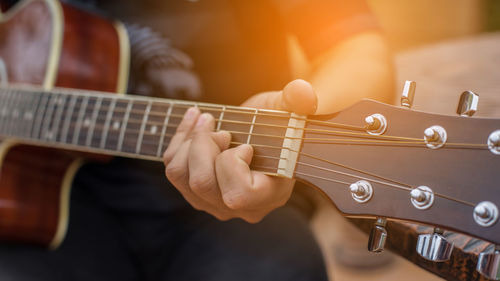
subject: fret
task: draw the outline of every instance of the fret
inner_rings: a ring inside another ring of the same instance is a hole
[[[135,99],[130,112],[128,121],[126,127],[124,138],[121,151],[131,153],[136,153],[137,147],[140,137],[141,129],[142,125],[142,121],[144,118],[144,114],[148,106],[148,102],[140,99]]]
[[[220,131],[221,126],[223,118],[224,118],[224,114],[226,109],[226,106],[223,106],[218,119],[217,124],[216,131]]]
[[[68,108],[65,115],[64,121],[61,132],[61,136],[60,139],[62,143],[67,143],[68,132],[70,127],[71,122],[73,113],[74,113],[74,107],[75,107],[78,96],[74,95],[71,95],[71,99],[70,99]]]
[[[38,105],[40,101],[41,95],[40,93],[34,93],[24,92],[24,95],[30,97],[30,107],[29,111],[25,112],[23,117],[29,124],[30,125],[25,128],[25,132],[22,134],[27,138],[32,138],[32,133],[34,129],[35,123],[36,122],[35,118],[37,111]]]
[[[25,133],[26,131],[26,127],[28,127],[29,126],[31,122],[26,122],[28,121],[24,118],[25,112],[28,112],[31,104],[31,101],[26,93],[18,92],[15,94],[19,96],[17,108],[18,111],[17,116],[16,128],[14,134],[20,137],[26,137]]]
[[[60,130],[60,126],[61,118],[66,106],[66,102],[69,96],[65,95],[61,95],[57,103],[57,108],[54,119],[53,125],[51,129],[53,136],[53,141],[58,141],[58,135]]]
[[[11,91],[8,89],[2,89],[0,97],[0,134],[6,134],[5,130],[4,129],[6,119],[7,111],[8,93]]]
[[[10,93],[9,102],[7,113],[7,123],[6,130],[7,134],[14,136],[15,136],[16,120],[15,115],[17,114],[18,116],[17,102],[19,95],[17,95],[15,91],[11,91]]]
[[[44,115],[44,119],[42,123],[42,129],[40,135],[40,139],[43,140],[50,140],[54,137],[50,129],[53,118],[53,112],[60,96],[56,94],[52,94],[54,95],[49,96],[48,107]]]
[[[255,123],[256,118],[259,111],[260,110],[256,109],[252,119],[252,123],[251,123],[247,139],[246,143],[249,144],[250,144],[250,142],[252,135]]]
[[[17,133],[20,137],[27,138],[29,137],[29,132],[31,128],[33,121],[33,102],[36,96],[32,94],[24,92],[17,92],[21,97],[21,107],[19,115],[21,121],[20,122]]]
[[[264,114],[258,114],[255,119],[255,123],[252,130],[252,136],[250,141],[250,145],[254,145],[254,156],[251,165],[252,169],[274,174],[278,173],[279,169],[279,162],[282,156],[281,153],[282,149],[276,149],[267,147],[259,146],[260,145],[275,147],[282,147],[287,128],[286,128],[289,123],[290,115],[289,113],[273,113],[272,115],[268,115],[264,110],[259,110],[259,112]],[[283,127],[265,126],[260,126],[257,124],[268,124],[281,126]],[[267,167],[265,169],[261,167]]]
[[[75,128],[73,129],[74,135],[73,133],[73,138],[71,143],[77,145],[79,140],[80,132],[83,120],[88,102],[89,98],[89,96],[84,96],[82,102],[82,104],[80,106],[78,116],[76,122]]]
[[[33,129],[31,133],[31,138],[38,139],[40,135],[40,131],[43,119],[44,119],[44,114],[46,109],[46,105],[48,101],[50,98],[50,94],[48,93],[40,93],[40,96],[37,105],[36,115],[34,124]]]
[[[146,127],[146,122],[148,119],[149,114],[151,109],[152,103],[153,102],[149,101],[144,114],[141,125],[140,132],[139,134],[135,153],[139,155],[143,139],[145,127]]]
[[[117,150],[120,136],[121,130],[123,126],[123,120],[125,116],[125,113],[129,103],[128,99],[114,97],[115,101],[114,110],[113,108],[112,114],[109,125],[109,128],[106,133],[106,138],[104,146],[105,149],[113,150]]]
[[[144,98],[120,98],[91,93],[85,95],[79,92],[72,93],[68,89],[53,93],[25,90],[17,92],[9,89],[0,89],[0,133],[54,141],[107,150],[111,153],[118,151],[140,158],[159,159],[169,142],[187,109],[190,105],[218,117],[216,131],[225,130],[231,132],[233,142],[251,144],[254,148],[255,156],[251,165],[257,170],[274,174],[279,173],[288,176],[293,172],[296,155],[290,155],[288,149],[295,149],[299,142],[295,141],[300,134],[301,129],[289,130],[286,126],[302,126],[302,118],[293,118],[289,113],[271,112],[264,110],[165,100],[155,100]],[[274,147],[283,149],[273,149],[268,147]]]
[[[103,97],[98,97],[92,113],[91,122],[90,126],[89,126],[87,138],[85,142],[86,147],[87,146],[91,146],[91,143],[94,132],[95,127],[97,118],[102,102]]]
[[[240,143],[246,143],[248,139],[248,133],[250,129],[254,115],[255,109],[240,109],[234,111],[232,107],[231,110],[226,110],[224,114],[224,120],[237,121],[235,122],[224,122],[223,120],[221,125],[220,130],[225,130],[231,132],[235,132],[232,135],[232,141]]]
[[[106,148],[105,147],[106,142],[110,125],[113,114],[117,101],[117,99],[113,97],[109,106],[105,121],[104,127],[103,130],[103,134],[99,147],[102,149]]]
[[[169,107],[165,116],[161,132],[160,142],[159,143],[157,152],[156,156],[160,158],[163,152],[163,145],[167,127],[172,111],[174,105],[175,104],[171,102],[169,103]]]
[[[7,93],[5,106],[1,112],[2,118],[4,122],[2,130],[3,130],[4,134],[9,135],[10,135],[11,120],[11,110],[14,97],[14,92],[12,91],[8,91]]]
[[[182,120],[183,117],[189,107],[197,107],[196,104],[188,102],[180,101],[172,101],[174,102],[166,130],[165,135],[165,139],[163,142],[161,150],[164,151],[166,150],[171,138],[176,132],[178,126]]]
[[[125,131],[128,124],[129,115],[133,105],[134,100],[130,99],[128,102],[127,107],[123,120],[122,125],[122,129],[121,129],[118,141],[118,145],[117,149],[118,151],[122,151],[123,142],[125,134]]]

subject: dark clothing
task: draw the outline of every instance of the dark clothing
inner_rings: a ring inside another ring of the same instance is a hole
[[[0,279],[9,280],[327,280],[326,273],[319,249],[308,226],[306,218],[290,205],[274,211],[260,223],[252,225],[239,220],[221,222],[204,213],[193,210],[165,178],[162,164],[116,158],[109,164],[89,163],[79,171],[73,185],[70,226],[66,239],[58,250],[51,252],[24,246],[2,245],[0,251]],[[202,100],[218,103],[238,104],[257,92],[281,89],[290,79],[287,45],[288,33],[296,36],[308,57],[313,59],[350,35],[377,27],[364,2],[357,0],[344,1],[336,0],[234,0],[166,1],[144,0],[89,1],[110,16],[151,27],[164,34],[174,46],[187,53],[194,63],[194,71],[200,77],[203,90]]]
[[[94,164],[83,167],[76,178],[71,199],[71,213],[69,229],[66,239],[59,249],[52,251],[26,246],[0,245],[0,279],[7,281],[26,281],[39,280],[56,281],[79,280],[83,281],[118,280],[122,281],[151,280],[201,281],[242,280],[307,280],[316,281],[327,280],[324,266],[319,249],[309,229],[307,219],[294,208],[284,207],[270,214],[261,223],[253,225],[237,220],[222,222],[205,213],[196,211],[185,204],[178,193],[163,178],[161,168],[155,175],[123,172],[132,169],[140,171],[146,163],[117,158],[112,162],[116,172],[110,173],[105,164]],[[153,184],[159,182],[166,188],[162,190]],[[113,182],[112,187],[107,182]]]
[[[212,103],[238,105],[250,96],[258,92],[282,89],[290,80],[289,64],[287,44],[287,35],[295,35],[309,59],[313,59],[332,47],[339,41],[356,33],[379,28],[365,1],[355,0],[253,0],[248,1],[228,0],[172,0],[168,1],[148,0],[86,0],[94,3],[99,9],[107,12],[110,16],[151,27],[166,36],[174,46],[188,54],[194,62],[194,72],[200,76],[204,91],[201,99]]]

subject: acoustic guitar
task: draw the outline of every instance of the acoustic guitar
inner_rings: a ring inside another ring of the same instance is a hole
[[[250,168],[272,175],[297,179],[320,191],[347,217],[376,218],[370,235],[369,250],[381,252],[388,236],[386,226],[402,221],[418,223],[432,227],[433,231],[419,236],[413,231],[415,242],[410,250],[427,260],[443,265],[466,251],[459,247],[454,249],[443,230],[459,232],[500,246],[500,224],[498,220],[500,169],[500,119],[475,118],[439,115],[410,110],[414,84],[408,83],[402,99],[403,107],[395,107],[366,99],[337,113],[325,116],[301,116],[286,112],[116,94],[125,91],[128,72],[128,37],[122,25],[81,11],[54,0],[25,0],[0,17],[0,141],[0,240],[36,244],[55,248],[63,241],[67,226],[70,188],[73,176],[87,155],[107,155],[159,161],[186,110],[193,106],[216,117],[217,130],[226,130],[232,133],[232,145],[250,144],[256,149]],[[498,278],[500,254],[494,246],[490,252],[462,256],[468,268],[477,268],[481,274],[490,278]],[[477,97],[472,93],[465,93],[460,111],[464,116],[471,113]],[[410,237],[404,232],[388,233],[393,237]],[[445,278],[460,279],[443,271],[438,273]],[[460,276],[466,281],[471,276]]]

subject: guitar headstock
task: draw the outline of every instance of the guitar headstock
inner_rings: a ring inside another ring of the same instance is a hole
[[[311,184],[326,194],[344,215],[356,217],[374,217],[417,222],[467,234],[500,245],[500,225],[498,221],[500,201],[500,119],[474,118],[433,114],[392,106],[369,100],[364,100],[334,115],[316,117],[307,123],[304,131],[303,142],[295,172],[295,177]],[[461,100],[459,112],[470,116],[478,99],[469,93]],[[414,86],[408,83],[401,103],[410,105]],[[379,226],[383,227],[384,219],[379,219]]]

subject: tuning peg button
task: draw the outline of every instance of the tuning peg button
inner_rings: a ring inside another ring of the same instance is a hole
[[[500,250],[499,246],[495,246],[495,249],[491,252],[483,252],[479,254],[476,270],[481,274],[489,279],[496,280],[500,280]]]
[[[461,94],[457,108],[457,114],[461,116],[468,117],[470,117],[477,111],[478,105],[479,96],[473,92],[471,91],[466,91]]]
[[[387,231],[385,228],[386,223],[386,219],[382,218],[377,218],[377,220],[373,228],[371,229],[368,242],[368,250],[371,252],[381,252],[384,250],[385,244],[387,237]]]
[[[401,106],[408,108],[411,108],[413,104],[414,97],[416,88],[416,82],[412,81],[406,81],[405,83],[401,97]]]
[[[418,236],[418,238],[416,250],[419,255],[425,259],[435,262],[443,262],[449,260],[453,249],[453,244],[449,242],[444,238],[443,233],[440,229],[435,229],[433,234],[423,234]]]

